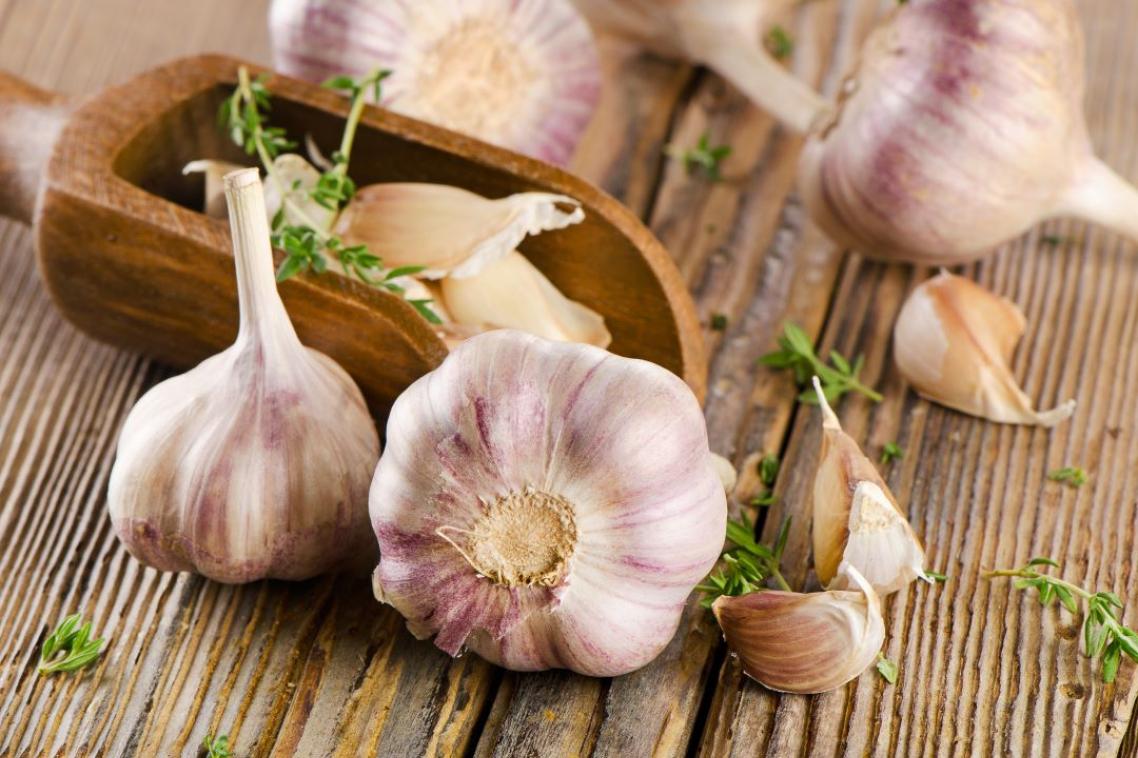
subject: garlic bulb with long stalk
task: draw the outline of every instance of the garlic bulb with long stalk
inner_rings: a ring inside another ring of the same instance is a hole
[[[332,359],[300,344],[277,292],[263,194],[257,169],[244,169],[225,176],[237,274],[240,320],[235,344],[189,371],[155,386],[136,403],[122,429],[107,495],[112,522],[121,541],[136,558],[161,570],[194,571],[221,582],[247,582],[262,578],[303,579],[337,568],[359,566],[374,558],[375,546],[368,528],[367,492],[379,450],[378,436],[357,385]]]
[[[978,258],[1045,218],[1068,215],[1095,221],[1138,241],[1138,192],[1093,155],[1082,110],[1084,91],[1084,41],[1073,0],[912,0],[897,7],[865,42],[858,65],[841,88],[838,109],[814,132],[800,159],[800,187],[811,216],[832,238],[872,257],[942,265]]]
[[[393,71],[384,84],[383,106],[559,165],[569,161],[600,96],[600,69],[589,27],[568,0],[341,0],[273,0],[269,18],[275,68],[287,74],[317,82],[342,74],[359,75],[378,66]]]
[[[796,694],[814,694],[836,689],[858,676],[874,662],[884,641],[885,629],[877,593],[855,568],[846,564],[841,567],[844,583],[852,589],[807,594],[772,590],[762,590],[739,596],[720,596],[711,606],[730,649],[738,655],[746,673],[769,689]]]
[[[1026,322],[1023,314],[1015,304],[962,277],[942,271],[914,289],[903,305],[894,326],[894,359],[901,374],[923,397],[962,412],[997,422],[1051,427],[1069,418],[1075,410],[1075,400],[1069,400],[1048,411],[1035,411],[1031,401],[1018,385],[1009,365],[1016,346],[1023,334]]]
[[[447,277],[441,281],[442,300],[450,316],[459,323],[490,328],[515,328],[552,340],[578,342],[604,347],[610,344],[611,336],[601,315],[564,295],[522,254],[516,251],[492,264],[476,276],[464,278]]]
[[[389,416],[386,450],[376,471],[370,498],[372,522],[380,545],[380,561],[374,576],[377,597],[403,613],[411,632],[455,656],[467,649],[515,671],[566,668],[587,675],[615,677],[649,663],[670,642],[692,589],[717,562],[726,525],[726,498],[710,454],[703,416],[696,397],[680,379],[653,363],[620,357],[591,346],[547,341],[521,332],[500,330],[470,338],[457,347],[439,368],[419,379],[398,398]]]
[[[815,571],[820,582],[829,589],[850,589],[850,572],[842,572],[842,567],[847,566],[871,585],[877,594],[886,595],[901,589],[917,578],[925,578],[923,548],[884,480],[856,442],[843,431],[836,415],[829,405],[818,378],[814,377],[813,382],[822,413],[823,427],[822,444],[813,486],[813,521],[812,533]]]
[[[573,0],[594,28],[632,39],[655,53],[689,60],[709,67],[728,80],[756,104],[799,132],[807,132],[828,109],[827,102],[807,85],[783,69],[764,48],[763,40],[773,17],[801,0]]]
[[[426,266],[420,276],[433,279],[448,276],[456,278],[475,276],[487,266],[509,255],[526,236],[565,228],[580,222],[585,218],[579,202],[567,196],[535,192],[519,193],[497,199],[490,199],[458,187],[426,183],[381,183],[361,187],[340,214],[334,229],[350,244],[364,243],[390,267]]]

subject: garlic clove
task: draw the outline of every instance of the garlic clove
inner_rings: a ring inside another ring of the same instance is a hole
[[[345,371],[327,356],[301,345],[277,292],[263,195],[257,169],[245,169],[225,176],[233,237],[240,311],[238,337],[232,346],[186,373],[156,385],[137,402],[124,423],[108,486],[107,503],[117,536],[137,559],[160,570],[195,571],[219,582],[246,582],[268,577],[297,580],[372,560],[376,548],[368,529],[366,504],[370,477],[379,454],[378,436],[359,389]]]
[[[844,433],[815,376],[814,385],[823,415],[823,440],[813,487],[813,515],[812,534],[815,570],[820,582],[828,589],[849,589],[848,578],[840,570],[842,565],[850,566],[871,585],[880,596],[901,590],[916,578],[924,578],[924,550],[885,482],[854,440]]]
[[[725,457],[712,453],[712,461],[719,476],[724,489],[728,496],[732,494],[738,481],[738,474],[733,464]]]
[[[438,368],[415,382],[393,405],[387,428],[388,446],[376,471],[370,496],[372,522],[381,548],[374,581],[378,597],[406,616],[409,630],[454,656],[467,649],[515,671],[566,668],[591,676],[617,676],[647,664],[671,641],[693,588],[717,562],[726,526],[726,497],[711,460],[702,410],[688,387],[673,374],[649,362],[619,357],[588,345],[553,342],[515,331],[500,330],[466,339]]]
[[[768,689],[795,694],[816,694],[838,688],[855,678],[872,665],[884,641],[885,629],[878,596],[871,585],[850,565],[842,565],[842,573],[852,590],[838,590],[809,594],[764,590],[740,596],[722,596],[711,605],[729,647],[738,655],[746,673]]]
[[[903,306],[894,327],[894,355],[899,371],[917,392],[933,401],[968,414],[998,422],[1051,427],[1073,415],[1076,401],[1070,400],[1049,411],[1038,412],[1013,378],[1010,365],[1014,349],[1025,329],[1024,315],[1013,303],[990,292],[967,279],[943,271],[914,289]]]
[[[552,340],[578,342],[604,347],[610,344],[611,336],[601,316],[591,309],[566,297],[524,256],[515,251],[490,266],[476,276],[459,279],[448,277],[440,281],[444,304],[455,321],[465,324],[495,328],[515,328]]]
[[[318,83],[337,74],[361,75],[379,66],[393,71],[383,84],[383,104],[386,108],[557,164],[567,163],[596,106],[601,84],[598,58],[588,26],[568,0],[416,0],[410,3],[397,0],[273,0],[269,16],[275,68],[287,74]]]
[[[206,159],[200,159],[186,164],[182,170],[183,175],[198,173],[204,174],[205,184],[202,211],[209,217],[222,219],[227,217],[227,210],[223,177],[227,174],[244,167],[225,161]]]
[[[274,158],[272,175],[266,179],[264,192],[266,209],[270,220],[281,210],[285,197],[290,202],[284,206],[284,218],[287,223],[302,226],[311,226],[323,230],[329,229],[336,217],[336,211],[319,204],[310,194],[317,188],[321,173],[302,156],[294,153],[283,153]],[[303,216],[297,214],[294,209],[299,209]]]
[[[350,244],[364,243],[390,267],[423,266],[427,269],[418,276],[435,279],[447,276],[458,278],[475,276],[488,266],[509,255],[526,236],[563,228],[579,223],[585,217],[579,202],[569,197],[545,193],[522,193],[492,200],[457,187],[424,183],[384,183],[362,187],[341,213],[335,230]]]

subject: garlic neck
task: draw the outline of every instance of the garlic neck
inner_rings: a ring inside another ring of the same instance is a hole
[[[288,317],[276,287],[272,250],[263,189],[257,169],[243,169],[227,174],[224,178],[236,267],[240,317],[237,343],[274,341],[302,347]]]
[[[1103,225],[1127,237],[1134,242],[1138,242],[1138,190],[1097,158],[1091,157],[1083,173],[1073,188],[1063,197],[1053,215],[1070,215]]]

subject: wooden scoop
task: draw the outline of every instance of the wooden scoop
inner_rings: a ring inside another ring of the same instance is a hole
[[[203,178],[181,175],[182,165],[199,158],[219,158],[247,165],[253,164],[217,127],[217,107],[235,87],[239,60],[210,55],[176,61],[75,104],[0,73],[0,213],[34,224],[40,269],[53,299],[68,319],[95,338],[140,351],[178,367],[189,367],[232,343],[238,326],[235,276],[227,224],[202,214]],[[544,163],[375,107],[367,107],[357,134],[350,173],[359,185],[397,180],[452,184],[493,198],[527,190],[560,193],[581,200],[586,214],[583,224],[527,239],[520,250],[566,294],[603,315],[613,336],[612,352],[653,361],[681,376],[703,398],[706,368],[698,319],[686,287],[665,249],[629,210],[589,183]],[[374,412],[384,413],[402,389],[443,360],[448,350],[436,331],[401,298],[332,273],[294,277],[279,287],[301,341],[336,358],[358,381]],[[296,139],[308,134],[321,146],[336,146],[350,104],[343,96],[294,79],[273,75],[266,83],[273,97],[271,121]],[[254,76],[262,70],[246,63]]]

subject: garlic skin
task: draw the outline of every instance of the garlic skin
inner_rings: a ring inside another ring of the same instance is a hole
[[[198,173],[203,174],[205,179],[204,194],[202,209],[205,214],[212,218],[227,218],[227,209],[225,197],[224,176],[229,173],[244,167],[226,161],[207,159],[199,159],[186,164],[181,171],[183,175]]]
[[[977,259],[1040,221],[1055,216],[1072,215],[1098,222],[1138,240],[1138,192],[1093,156],[1082,109],[1084,90],[1084,41],[1077,13],[1072,0],[1028,0],[1012,3],[993,0],[913,0],[897,7],[866,40],[858,65],[842,87],[837,112],[813,134],[800,158],[799,184],[813,220],[836,241],[873,258],[945,265]]]
[[[922,547],[884,480],[853,439],[843,432],[837,417],[829,405],[815,376],[814,385],[823,415],[823,432],[821,449],[813,486],[813,505],[812,534],[815,570],[819,580],[826,589],[852,589],[848,573],[843,573],[842,566],[847,566],[871,585],[877,594],[884,596],[903,589],[916,578],[928,579],[924,572],[925,555]]]
[[[550,340],[577,342],[606,348],[611,342],[611,335],[599,314],[583,305],[566,297],[523,255],[515,251],[508,256],[492,264],[476,276],[467,278],[446,278],[441,281],[442,299],[452,318],[459,323],[487,328],[508,328],[519,329]]]
[[[298,580],[339,568],[358,566],[374,558],[375,546],[368,529],[366,503],[369,480],[379,453],[378,436],[356,383],[333,360],[300,344],[277,293],[263,197],[257,169],[245,169],[225,176],[236,262],[241,324],[235,344],[186,373],[156,385],[137,402],[124,423],[108,488],[108,506],[115,531],[132,555],[149,566],[166,571],[194,571],[222,583],[243,583],[267,577]]]
[[[872,665],[884,641],[885,629],[878,596],[871,585],[852,566],[844,565],[842,571],[845,580],[852,589],[808,594],[770,590],[763,590],[740,596],[724,596],[717,598],[712,607],[730,649],[739,656],[746,674],[771,690],[796,694],[815,694],[834,690],[855,678]]]
[[[757,105],[796,131],[806,134],[831,108],[823,98],[781,66],[767,51],[762,42],[774,19],[800,0],[573,0],[595,29],[634,41],[658,55],[686,60],[709,67],[729,81]]]
[[[1068,400],[1050,411],[1035,411],[1030,400],[1017,384],[1011,371],[1011,357],[1025,329],[1025,318],[1017,306],[965,278],[943,271],[914,289],[902,307],[894,326],[894,359],[901,374],[919,394],[935,402],[971,415],[1002,423],[1053,426],[1069,418],[1075,410],[1075,400]]]
[[[361,188],[343,210],[334,230],[349,244],[365,244],[391,268],[416,265],[427,267],[418,276],[435,280],[444,276],[459,278],[476,276],[488,266],[509,255],[526,236],[564,228],[581,222],[585,218],[579,202],[566,196],[544,193],[521,193],[493,200],[458,187],[425,183],[382,183]]]
[[[376,471],[370,495],[371,518],[380,546],[380,563],[374,575],[376,596],[403,614],[412,633],[454,656],[468,648],[489,661],[519,671],[565,668],[590,676],[615,676],[637,669],[655,658],[673,636],[692,589],[717,562],[726,526],[726,499],[710,455],[700,403],[681,380],[653,363],[616,356],[591,346],[547,341],[521,332],[500,330],[467,339],[434,371],[419,379],[395,401],[387,427],[388,446]]]
[[[382,87],[384,107],[556,164],[567,164],[597,104],[601,86],[599,62],[588,26],[568,0],[414,0],[274,0],[268,14],[275,68],[287,74],[318,83],[337,74],[361,75],[378,67],[393,71]]]
[[[310,194],[318,185],[321,173],[307,160],[296,153],[282,153],[273,159],[273,176],[267,178],[264,187],[266,209],[270,221],[283,207],[286,223],[307,227],[311,221],[319,230],[328,230],[336,218],[336,211],[320,204]],[[293,212],[292,207],[298,207],[305,217],[300,217]],[[282,205],[285,198],[290,201],[290,205]]]

